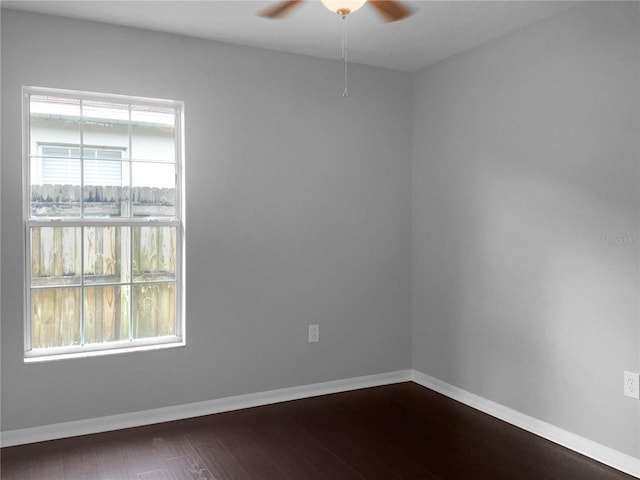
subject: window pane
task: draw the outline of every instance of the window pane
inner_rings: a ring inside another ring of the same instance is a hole
[[[130,238],[129,227],[103,226],[86,226],[84,230],[84,280],[86,284],[107,283],[120,283],[129,281],[130,276],[129,271],[129,244]]]
[[[77,227],[35,227],[30,229],[31,245],[31,286],[42,286],[79,285],[81,281],[81,229]]]
[[[80,216],[80,159],[58,158],[30,157],[30,176],[31,182],[30,191],[31,195],[30,202],[30,217],[75,217]]]
[[[31,291],[31,334],[32,348],[41,348],[67,346],[80,344],[81,338],[80,332],[81,322],[81,288],[59,288],[47,289],[35,289]]]
[[[167,226],[152,226],[148,227],[133,227],[133,259],[134,281],[139,282],[144,281],[175,280],[176,256],[176,228]]]
[[[84,185],[103,186],[122,186],[122,162],[118,159],[113,160],[89,158],[84,157],[83,165]]]
[[[111,285],[113,286],[89,287],[85,288],[84,306],[85,310],[85,344],[125,340],[129,340],[129,286]]]
[[[85,217],[129,217],[128,189],[129,167],[127,162],[104,160],[85,159],[83,173],[84,177],[83,196]]]
[[[176,292],[174,283],[162,283],[160,284],[138,284],[133,286],[133,335],[134,339],[158,336],[164,336],[175,335],[176,313]]]
[[[80,100],[67,98],[42,95],[31,95],[30,100],[30,130],[29,134],[30,144],[30,155],[41,155],[38,149],[40,144],[67,144],[78,145],[80,141]],[[68,156],[68,152],[52,152],[52,156]]]
[[[42,159],[42,184],[45,185],[80,185],[81,171],[81,164],[79,159],[69,157],[65,158],[57,157],[50,157],[44,156]]]
[[[98,145],[104,147],[111,147],[115,149],[127,150],[129,146],[129,114],[128,105],[124,103],[105,101],[84,100],[82,103],[83,137],[84,146]]]
[[[176,170],[174,164],[169,164],[146,162],[132,162],[132,192],[133,216],[140,217],[158,216],[165,217],[176,217],[175,205],[176,187]]]
[[[132,105],[131,119],[132,123],[132,146],[131,159],[136,160],[150,160],[162,162],[175,162],[175,111],[170,108],[146,105]]]
[[[80,158],[80,149],[76,147],[64,146],[51,146],[43,145],[40,150],[43,157],[52,158],[58,157],[69,158]]]
[[[113,149],[99,148],[89,147],[85,144],[84,148],[82,152],[82,157],[86,159],[95,159],[116,160],[120,160],[127,157],[125,149]]]

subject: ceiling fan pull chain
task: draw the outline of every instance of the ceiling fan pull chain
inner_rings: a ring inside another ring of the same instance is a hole
[[[342,94],[343,98],[348,96],[348,56],[347,33],[347,15],[342,15],[343,24],[342,37],[342,59],[344,63],[344,90]]]

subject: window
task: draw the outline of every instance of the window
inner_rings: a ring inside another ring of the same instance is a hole
[[[80,165],[71,160],[75,158],[80,158],[80,149],[79,145],[62,146],[42,145],[40,149],[41,158],[39,168],[33,168],[31,183],[36,183],[39,178],[35,175],[41,168],[42,174],[39,183],[52,185],[64,183],[70,179],[72,184],[80,185]],[[85,146],[83,150],[83,171],[85,184],[90,185],[112,186],[121,185],[122,180],[121,163],[125,149],[109,149],[98,147]]]
[[[184,339],[183,290],[183,260],[184,244],[182,170],[182,102],[24,87],[25,246],[26,284],[25,359],[29,360],[181,345]]]

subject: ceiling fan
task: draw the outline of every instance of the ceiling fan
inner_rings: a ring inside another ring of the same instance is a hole
[[[389,22],[394,22],[408,17],[413,13],[412,9],[403,2],[394,0],[321,0],[325,7],[344,18],[351,13],[356,11],[366,3],[368,3],[380,14],[384,21]],[[302,4],[303,0],[281,0],[260,10],[257,14],[263,17],[274,19],[279,19],[287,17],[291,12]]]
[[[343,98],[348,96],[348,78],[347,39],[346,20],[349,15],[362,7],[365,3],[369,3],[382,17],[385,22],[393,22],[404,19],[414,13],[413,10],[402,1],[394,0],[321,0],[322,4],[330,11],[340,16],[343,22],[342,39],[342,60],[344,64],[344,89],[342,94]],[[281,0],[261,9],[258,13],[260,16],[272,19],[281,19],[286,17],[296,8],[300,6],[304,0]]]

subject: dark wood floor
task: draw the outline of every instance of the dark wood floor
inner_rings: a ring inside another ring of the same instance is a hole
[[[29,479],[36,480],[124,479],[147,480],[258,480],[392,480],[481,479],[500,480],[607,480],[632,478],[580,455],[458,403],[413,383],[403,383],[243,410],[152,426],[1,449],[1,480]]]

